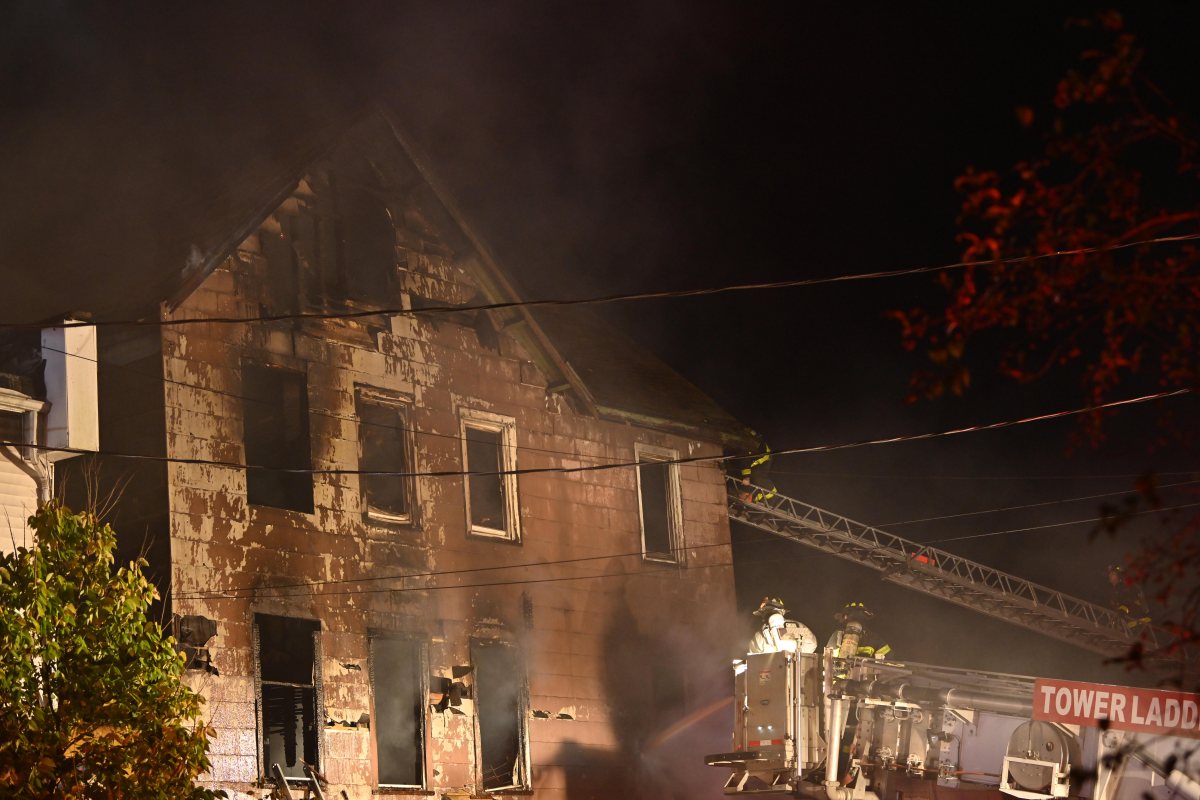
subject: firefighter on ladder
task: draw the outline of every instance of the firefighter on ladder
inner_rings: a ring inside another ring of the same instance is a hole
[[[747,652],[752,655],[765,653],[786,652],[813,653],[817,648],[817,640],[809,628],[801,623],[786,619],[787,610],[780,599],[766,596],[754,614],[761,619],[761,627],[751,639]]]
[[[760,453],[752,453],[747,456],[753,458],[750,464],[742,468],[740,472],[742,488],[739,497],[743,502],[756,503],[773,498],[776,494],[777,490],[769,475],[770,469],[771,452],[769,446],[764,445],[764,451]]]
[[[1108,570],[1108,580],[1112,590],[1111,605],[1124,619],[1126,627],[1131,631],[1149,624],[1151,620],[1148,606],[1141,588],[1137,586],[1127,577],[1123,568],[1119,565],[1109,565]]]

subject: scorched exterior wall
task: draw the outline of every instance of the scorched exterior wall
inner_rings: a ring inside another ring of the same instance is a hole
[[[654,777],[641,776],[628,761],[671,721],[656,712],[654,674],[674,670],[682,676],[688,700],[676,716],[696,706],[712,668],[723,674],[734,600],[725,496],[719,465],[703,462],[678,466],[683,525],[681,565],[642,560],[636,470],[626,468],[586,472],[521,474],[518,478],[520,544],[469,536],[461,477],[417,477],[415,526],[381,524],[367,519],[358,475],[318,474],[313,477],[313,514],[247,504],[245,469],[171,462],[168,471],[173,608],[177,614],[202,614],[219,623],[211,655],[220,677],[190,671],[188,680],[205,695],[213,728],[211,784],[258,798],[265,794],[256,702],[253,620],[256,612],[319,620],[319,696],[324,707],[319,766],[336,793],[360,800],[377,793],[372,690],[368,658],[369,635],[386,632],[412,635],[427,643],[429,673],[449,677],[453,665],[469,665],[471,639],[501,639],[518,646],[527,673],[530,789],[539,798],[611,797],[649,789]],[[683,456],[721,455],[718,445],[580,414],[560,393],[550,390],[528,353],[503,330],[487,343],[464,321],[421,315],[391,317],[389,321],[312,320],[248,324],[203,323],[162,329],[167,456],[244,463],[241,364],[244,360],[306,372],[312,468],[355,470],[360,457],[354,388],[365,385],[410,399],[416,471],[457,471],[464,468],[459,409],[482,410],[514,419],[519,469],[634,461],[636,444],[669,449]],[[255,315],[271,303],[263,240],[280,234],[280,217],[306,204],[311,191],[302,181],[299,190],[166,318]],[[474,706],[468,699],[457,714],[425,709],[425,790],[414,797],[460,789],[481,794]],[[407,247],[403,219],[397,221],[398,297],[419,296],[434,303],[461,303],[475,295],[476,281],[451,253],[432,247]]]

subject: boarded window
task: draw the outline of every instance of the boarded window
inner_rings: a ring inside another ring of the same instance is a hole
[[[245,454],[247,466],[247,494],[249,503],[311,513],[313,509],[313,494],[310,449],[306,377],[304,373],[282,369],[243,364],[243,408],[245,431]]]
[[[525,769],[525,704],[524,675],[514,647],[502,643],[475,641],[472,645],[472,661],[475,672],[475,688],[480,747],[479,764],[481,784],[486,791],[523,786]]]
[[[643,545],[643,552],[647,558],[674,562],[679,560],[679,529],[681,513],[679,503],[677,465],[669,462],[676,457],[673,452],[639,446],[637,450],[637,473]]]
[[[409,522],[413,521],[413,478],[405,473],[411,472],[411,438],[406,404],[401,400],[361,389],[357,396],[360,448],[360,469],[366,472],[386,473],[390,474],[361,475],[361,483],[365,506],[370,516],[388,521]]]
[[[416,640],[399,638],[376,638],[371,640],[371,666],[374,695],[374,726],[378,763],[378,782],[380,786],[419,787],[424,786],[423,731],[425,693],[422,678],[424,673],[421,644]]]
[[[464,471],[472,474],[465,475],[466,498],[469,526],[472,533],[514,540],[519,539],[519,522],[516,510],[516,484],[515,428],[511,419],[475,411],[464,411],[463,428]]]
[[[255,615],[261,692],[259,701],[264,773],[269,776],[273,764],[279,764],[287,778],[305,779],[304,763],[319,769],[318,738],[320,723],[318,714],[316,668],[316,639],[320,626],[314,621],[267,615]]]

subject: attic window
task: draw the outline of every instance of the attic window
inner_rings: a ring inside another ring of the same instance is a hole
[[[638,494],[644,559],[650,560],[679,563],[682,545],[682,513],[679,486],[678,463],[671,463],[679,457],[675,451],[639,444],[635,448],[637,462]]]
[[[463,469],[470,474],[464,476],[468,525],[470,532],[477,535],[519,541],[519,518],[517,510],[517,477],[513,473],[517,466],[515,421],[511,418],[464,408],[462,412]]]
[[[362,494],[368,517],[386,522],[411,524],[413,520],[414,482],[412,477],[404,474],[412,471],[412,439],[408,413],[410,404],[400,397],[361,387],[356,397],[359,426],[360,458],[360,470],[393,474],[361,475]]]
[[[525,787],[528,761],[524,675],[514,647],[505,643],[477,640],[472,643],[471,655],[475,673],[476,708],[479,732],[479,761],[480,781],[485,792]]]
[[[396,243],[395,228],[390,212],[379,193],[363,183],[362,173],[369,176],[369,168],[365,170],[353,169],[354,176],[338,184],[338,227],[342,276],[348,298],[375,304],[387,303],[392,296],[396,261]]]
[[[247,466],[247,499],[250,504],[288,509],[309,513],[313,512],[313,494],[308,417],[307,382],[305,373],[244,363],[242,368],[245,457]]]
[[[319,769],[319,720],[317,692],[317,639],[321,625],[315,621],[268,615],[255,614],[255,640],[259,671],[260,740],[262,745],[264,774],[269,777],[273,764],[279,764],[285,777],[305,781],[304,763]]]

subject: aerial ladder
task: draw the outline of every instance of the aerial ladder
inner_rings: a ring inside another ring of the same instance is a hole
[[[855,656],[854,644],[844,653],[834,646],[815,652],[787,651],[750,654],[734,662],[735,710],[732,751],[706,756],[706,763],[729,770],[726,795],[783,793],[822,800],[944,800],[964,790],[979,798],[981,789],[1023,800],[1089,797],[1093,800],[1133,800],[1146,795],[1140,786],[1160,787],[1160,794],[1200,800],[1194,766],[1178,760],[1180,736],[1200,739],[1200,696],[1187,693],[1079,683]],[[1152,656],[1165,639],[1160,630],[1130,623],[1125,615],[933,547],[914,542],[774,492],[748,490],[740,480],[730,478],[730,518],[879,571],[886,580],[1113,658],[1125,654],[1139,640]],[[1156,665],[1180,671],[1187,664],[1161,656]]]
[[[882,579],[1114,659],[1126,655],[1138,640],[1149,657],[1154,659],[1166,637],[1155,626],[1132,624],[1127,616],[1105,607],[1001,571],[944,550],[904,538],[780,494],[750,487],[761,499],[752,503],[741,498],[748,488],[732,475],[729,481],[729,518],[880,572]],[[1178,660],[1159,661],[1158,667],[1178,669]]]

